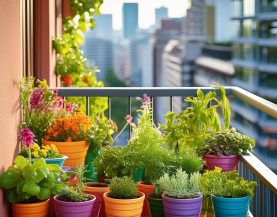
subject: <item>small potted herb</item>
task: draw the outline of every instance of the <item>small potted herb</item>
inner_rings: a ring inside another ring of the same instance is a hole
[[[116,177],[112,179],[110,187],[110,192],[107,192],[103,195],[105,203],[106,215],[108,217],[126,217],[141,216],[142,213],[143,203],[145,196],[142,192],[138,192],[137,189],[136,185],[132,179],[128,177],[125,176],[120,178]]]
[[[230,128],[232,129],[227,129],[220,131],[212,133],[210,139],[208,139],[204,146],[200,149],[201,154],[203,154],[208,170],[212,170],[216,167],[220,167],[223,171],[227,171],[236,169],[238,162],[238,158],[240,155],[244,155],[248,153],[248,151],[252,151],[252,149],[255,145],[255,141],[247,136],[238,132],[237,132],[235,128]]]
[[[32,161],[34,161],[40,158],[43,158],[47,164],[58,164],[61,169],[64,163],[64,162],[68,157],[59,153],[55,145],[51,144],[52,145],[42,145],[41,147],[37,144],[36,143],[30,147],[31,151]],[[28,150],[24,147],[23,147],[19,154],[20,155],[26,158],[28,157]]]
[[[222,172],[221,168],[215,168],[215,170],[210,171],[206,171],[203,175],[200,180],[200,190],[204,193],[205,197],[212,197],[213,204],[215,213],[215,216],[247,216],[250,200],[254,195],[254,191],[257,184],[256,182],[246,180],[239,176],[238,172],[234,170],[235,171]]]
[[[176,174],[171,176],[167,172],[157,181],[163,189],[163,196],[162,194],[163,201],[164,213],[166,217],[186,216],[195,217],[199,217],[201,209],[202,201],[203,197],[200,191],[199,186],[200,178],[201,176],[199,172],[193,173],[190,175],[180,169],[177,170]]]
[[[77,180],[76,185],[70,185],[70,179],[66,179],[64,182],[64,189],[62,193],[63,194],[57,195],[54,197],[54,201],[56,216],[59,217],[69,217],[67,216],[76,217],[90,217],[93,209],[96,198],[95,196],[87,194],[83,191],[83,185],[84,187],[83,181],[85,169],[86,167],[83,165],[78,165],[75,169],[73,174],[71,174],[71,177],[76,177]]]

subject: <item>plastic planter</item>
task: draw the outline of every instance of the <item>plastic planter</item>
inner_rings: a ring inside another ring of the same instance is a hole
[[[60,158],[44,158],[45,162],[48,164],[58,164],[59,167],[62,168],[64,164],[65,160],[69,159],[68,158],[67,156],[64,156]]]
[[[212,196],[213,203],[214,207],[215,216],[218,217],[226,217],[230,216],[242,217],[246,217],[248,212],[248,209],[250,198],[249,196],[245,197],[237,198],[227,198]]]
[[[151,216],[152,217],[164,217],[163,202],[162,198],[156,198],[154,193],[153,193],[149,195],[148,196],[148,200]]]
[[[206,163],[207,169],[210,170],[214,170],[215,167],[221,167],[223,172],[234,170],[236,169],[238,162],[239,161],[238,156],[234,155],[226,156],[213,155],[209,154],[204,154],[204,156],[203,156]]]
[[[163,195],[163,204],[165,217],[199,217],[200,215],[202,202],[203,196],[197,197],[199,198],[185,199],[180,199],[168,197]]]
[[[12,203],[12,216],[15,217],[29,217],[33,216],[38,217],[47,217],[49,205],[49,200],[46,200],[46,201],[35,203],[25,203],[27,204],[21,203]]]
[[[149,206],[147,199],[148,195],[152,193],[154,193],[155,190],[154,185],[144,184],[140,182],[137,183],[138,191],[145,193],[143,194],[145,194],[145,198],[143,206],[142,217],[149,217],[150,213]]]
[[[94,197],[91,200],[82,202],[70,202],[59,200],[60,195],[58,195],[54,197],[55,212],[57,217],[91,217],[92,212],[95,200],[96,200],[96,197]]]

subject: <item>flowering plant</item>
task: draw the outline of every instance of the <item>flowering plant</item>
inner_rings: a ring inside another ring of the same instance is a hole
[[[60,158],[64,156],[60,154],[59,154],[58,150],[55,145],[51,144],[52,145],[42,145],[41,147],[37,144],[35,143],[34,145],[30,147],[31,151],[31,157],[34,158]],[[25,148],[23,148],[19,154],[20,155],[24,157],[28,157],[28,150]]]
[[[87,140],[90,132],[91,126],[91,122],[88,116],[85,115],[79,112],[75,112],[75,113],[63,115],[56,118],[52,123],[50,127],[47,131],[47,133],[44,137],[44,139],[48,141],[67,142],[71,142],[78,141]]]
[[[42,142],[41,140],[47,132],[47,130],[50,126],[55,117],[58,115],[59,111],[61,111],[63,106],[63,102],[62,98],[58,96],[58,92],[56,89],[52,90],[48,88],[47,82],[44,79],[43,81],[37,80],[35,83],[35,78],[31,77],[24,77],[19,83],[18,81],[18,85],[20,92],[20,99],[23,111],[23,120],[20,125],[20,129],[28,128],[32,131],[35,136],[35,142],[40,146]],[[37,87],[34,85],[37,84]]]

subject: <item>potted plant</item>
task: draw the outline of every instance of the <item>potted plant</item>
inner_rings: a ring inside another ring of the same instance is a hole
[[[55,212],[57,217],[69,217],[67,216],[75,217],[73,216],[80,217],[90,217],[93,209],[96,198],[95,196],[87,194],[83,191],[83,187],[84,187],[83,181],[85,169],[86,167],[83,165],[78,164],[76,168],[74,170],[73,174],[70,175],[71,179],[73,177],[77,179],[79,181],[74,185],[70,185],[70,181],[69,179],[65,179],[64,184],[64,189],[61,195],[56,195],[54,198]]]
[[[166,143],[170,149],[178,152],[180,150],[191,149],[196,150],[203,145],[205,141],[209,138],[211,132],[216,132],[220,130],[229,128],[231,115],[231,111],[229,101],[226,95],[225,90],[223,86],[214,86],[215,90],[207,92],[206,94],[200,89],[197,90],[197,95],[194,97],[188,97],[184,100],[189,106],[185,109],[179,113],[173,112],[168,112],[165,116],[166,124],[161,125],[161,129],[165,132],[165,137]],[[224,121],[221,124],[220,117],[222,115]]]
[[[20,91],[20,102],[22,107],[23,113],[23,119],[20,125],[20,130],[25,128],[29,128],[36,136],[35,141],[39,146],[42,144],[42,139],[47,133],[48,128],[51,126],[53,120],[62,112],[63,108],[63,99],[58,96],[58,91],[55,89],[49,89],[46,80],[41,81],[32,77],[26,77],[17,83]]]
[[[61,154],[68,156],[68,160],[63,164],[66,166],[74,167],[78,164],[84,163],[87,152],[89,146],[87,142],[89,136],[91,132],[91,122],[88,116],[85,115],[80,112],[76,111],[72,113],[67,113],[60,116],[55,119],[52,123],[50,127],[47,131],[47,133],[44,137],[43,144],[47,145],[54,144],[57,148]]]
[[[60,193],[62,185],[58,181],[59,179],[60,169],[58,165],[50,164],[46,164],[45,159],[40,158],[33,162],[27,161],[29,160],[21,156],[17,156],[13,163],[5,172],[0,175],[0,187],[6,190],[7,199],[12,205],[12,216],[17,217],[21,217],[24,215],[34,215],[37,217],[46,217],[48,212],[49,200],[51,194],[56,194]]]
[[[163,201],[164,213],[166,217],[186,216],[195,217],[199,217],[201,209],[202,202],[203,196],[200,192],[199,187],[200,178],[201,176],[199,172],[193,173],[190,175],[188,174],[180,168],[175,174],[171,176],[166,172],[158,181],[163,189],[163,196],[162,194]]]
[[[142,192],[138,192],[137,189],[136,185],[131,178],[125,176],[125,177],[118,178],[118,177],[113,178],[110,187],[110,192],[107,192],[103,195],[105,203],[106,215],[108,217],[126,217],[141,216],[142,212],[143,203],[145,196]]]
[[[230,128],[232,129],[227,129],[211,133],[211,137],[205,142],[203,147],[201,148],[200,153],[203,154],[206,165],[208,170],[212,170],[216,167],[220,167],[224,171],[235,170],[237,166],[240,155],[244,155],[251,151],[255,145],[255,141],[247,136],[238,132],[237,132],[235,128]]]
[[[43,158],[47,164],[57,164],[61,169],[64,163],[64,162],[68,157],[64,155],[59,154],[59,153],[55,145],[51,144],[52,145],[42,145],[41,147],[37,144],[36,143],[30,147],[31,151],[32,162],[40,158]],[[28,158],[28,150],[24,147],[23,147],[19,154],[20,155],[26,158]]]
[[[232,171],[222,172],[222,168],[215,168],[215,170],[210,171],[206,171],[201,178],[200,183],[200,187],[202,192],[204,193],[205,197],[212,197],[213,205],[214,206],[215,216],[247,216],[250,200],[254,196],[254,192],[257,182],[245,180],[241,177],[239,175],[237,171]]]

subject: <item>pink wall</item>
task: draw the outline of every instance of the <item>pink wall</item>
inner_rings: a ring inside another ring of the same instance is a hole
[[[20,0],[1,0],[0,3],[0,76],[1,74],[0,83],[0,148],[0,173],[8,167],[12,162],[14,157],[17,152],[17,129],[20,116],[20,113],[18,109],[18,90],[15,84],[15,80],[19,80],[22,72],[20,28]],[[3,194],[0,189],[0,216],[4,217],[8,216],[6,206],[3,201]]]

